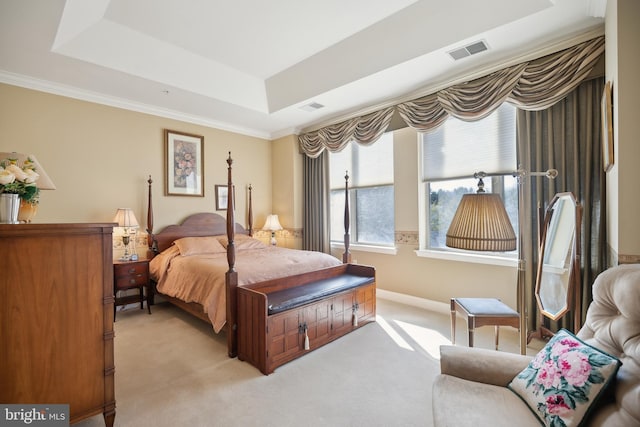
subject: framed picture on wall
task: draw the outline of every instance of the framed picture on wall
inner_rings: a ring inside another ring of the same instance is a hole
[[[601,101],[602,135],[602,150],[604,171],[607,172],[611,169],[614,163],[614,150],[613,127],[612,94],[612,85],[609,80],[605,85]]]
[[[216,210],[220,211],[227,210],[228,204],[228,185],[215,185],[215,190]],[[235,185],[233,189],[235,197]]]
[[[192,196],[204,197],[204,148],[203,144],[204,140],[203,136],[196,135],[178,132],[170,130],[165,130],[165,195]]]
[[[215,185],[216,210],[220,211],[221,210],[226,210],[228,205],[228,186],[224,185]]]

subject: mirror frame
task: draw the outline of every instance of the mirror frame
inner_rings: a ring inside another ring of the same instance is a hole
[[[546,209],[539,247],[537,275],[536,280],[535,292],[534,292],[538,308],[542,315],[554,321],[560,319],[570,311],[574,311],[574,331],[580,330],[581,322],[581,310],[580,263],[581,255],[580,251],[581,245],[581,225],[582,211],[581,207],[572,192],[564,192],[562,193],[557,193],[551,201]],[[567,292],[567,297],[564,308],[560,311],[556,313],[551,313],[544,309],[542,303],[540,296],[540,291],[546,245],[547,235],[554,211],[554,207],[559,199],[569,197],[575,208],[575,226],[572,250],[571,264],[569,267],[569,280]]]

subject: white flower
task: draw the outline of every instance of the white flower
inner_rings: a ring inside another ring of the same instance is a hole
[[[15,177],[18,181],[25,182],[28,176],[26,172],[21,168],[15,164],[11,163],[5,168],[16,176]]]
[[[39,174],[32,169],[26,169],[25,171],[26,177],[24,180],[25,183],[30,184],[34,183],[38,180],[39,176]]]
[[[0,168],[0,184],[3,185],[10,184],[14,182],[16,178],[14,174],[10,171],[1,167]]]
[[[15,159],[7,158],[0,161],[0,193],[18,194],[21,200],[35,205],[38,201],[39,190],[36,183],[40,176],[36,171],[33,163],[30,159],[26,159],[20,167]]]

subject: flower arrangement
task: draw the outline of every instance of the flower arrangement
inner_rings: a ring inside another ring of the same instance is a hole
[[[25,202],[33,205],[38,203],[39,199],[39,190],[35,183],[38,179],[40,175],[36,172],[34,162],[28,157],[20,167],[16,158],[8,158],[0,161],[0,193],[18,194],[20,199]]]

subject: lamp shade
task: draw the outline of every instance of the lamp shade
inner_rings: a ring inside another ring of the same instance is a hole
[[[501,198],[497,193],[482,193],[464,194],[446,234],[446,246],[454,248],[478,251],[511,251],[516,249],[516,236]]]
[[[131,208],[118,208],[115,216],[113,222],[117,222],[119,227],[132,228],[138,228],[139,225],[135,216]]]
[[[23,167],[27,162],[27,164],[31,163],[35,171],[39,176],[35,183],[37,187],[42,190],[55,190],[56,187],[34,155],[14,152],[0,152],[0,160],[6,159],[15,160],[18,166]]]
[[[264,226],[261,230],[270,231],[275,231],[282,230],[283,228],[279,222],[278,215],[270,214],[272,215],[268,215]]]

